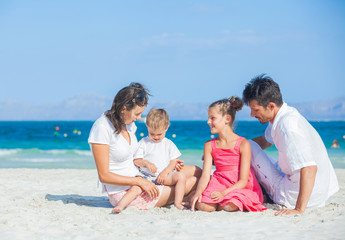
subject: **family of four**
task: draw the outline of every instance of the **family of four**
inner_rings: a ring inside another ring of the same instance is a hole
[[[264,211],[262,187],[272,201],[285,207],[275,213],[275,215],[288,214],[302,214],[306,208],[322,207],[330,196],[339,190],[337,179],[323,143],[318,133],[298,111],[284,103],[278,84],[266,75],[261,75],[249,81],[243,92],[243,100],[237,97],[219,100],[211,104],[208,109],[208,124],[212,133],[219,136],[204,144],[203,170],[196,166],[185,165],[179,158],[181,154],[173,142],[165,137],[169,124],[169,117],[164,109],[151,109],[146,118],[146,123],[149,135],[138,142],[135,134],[136,130],[135,121],[141,118],[141,115],[148,103],[149,92],[140,84],[135,83],[123,88],[116,94],[111,109],[106,112],[94,123],[88,140],[96,163],[99,179],[103,186],[103,191],[107,193],[111,203],[114,207],[113,212],[119,213],[128,206],[140,209],[147,209],[164,206],[173,202],[177,209],[191,208],[209,212],[218,210],[233,211]],[[241,110],[244,103],[250,106],[251,116],[256,118],[262,123],[269,123],[263,136],[248,140],[236,134],[232,127],[237,111]],[[279,154],[278,160],[272,159],[263,150],[275,144]],[[216,166],[212,173],[212,165]]]

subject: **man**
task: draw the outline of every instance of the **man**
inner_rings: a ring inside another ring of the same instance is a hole
[[[278,84],[269,77],[264,75],[260,75],[252,80],[247,84],[243,93],[244,102],[251,108],[251,117],[255,117],[263,124],[269,122],[264,135],[250,140],[252,151],[252,165],[260,183],[274,202],[288,207],[276,212],[275,215],[279,215],[302,214],[307,207],[320,207],[324,206],[327,199],[332,195],[339,190],[338,182],[333,168],[330,161],[325,147],[318,133],[300,113],[296,109],[289,106],[283,102],[281,93]],[[274,144],[278,151],[278,162],[266,155],[263,150]]]

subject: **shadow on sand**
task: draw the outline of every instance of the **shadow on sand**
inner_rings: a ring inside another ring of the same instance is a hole
[[[99,207],[106,208],[110,208],[114,207],[110,204],[108,197],[92,196],[85,196],[74,194],[60,195],[56,195],[48,194],[44,197],[49,201],[61,201],[65,204],[75,204],[80,206]]]

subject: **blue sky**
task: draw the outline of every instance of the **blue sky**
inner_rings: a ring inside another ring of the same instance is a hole
[[[82,0],[70,1],[14,1],[1,0],[0,5],[0,102],[23,102],[34,105],[58,103],[82,94],[92,94],[112,98],[118,90],[132,82],[139,81],[151,90],[154,102],[177,102],[189,104],[210,103],[221,98],[233,95],[241,96],[245,84],[255,75],[266,73],[279,83],[285,102],[305,102],[322,101],[344,96],[345,83],[345,2],[332,0],[317,1],[269,1],[265,0],[247,1],[89,1]]]

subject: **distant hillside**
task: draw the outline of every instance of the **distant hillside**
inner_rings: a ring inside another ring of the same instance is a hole
[[[58,103],[50,104],[38,104],[34,105],[14,100],[6,100],[0,101],[0,120],[19,120],[90,120],[92,121],[98,118],[103,112],[111,107],[113,99],[109,97],[105,97],[94,94],[81,94]],[[325,101],[308,103],[287,103],[297,108],[308,120],[313,121],[345,120],[345,96],[343,97]],[[153,99],[144,113],[144,116],[150,108],[164,108],[168,111],[171,120],[207,120],[207,108],[210,103],[201,103],[193,104],[183,103],[179,101],[165,102],[158,102]],[[237,120],[256,120],[250,117],[250,109],[245,105],[242,110],[236,116]]]
[[[301,112],[308,120],[313,121],[323,121],[336,120],[345,121],[345,96],[343,97],[334,99],[326,101],[322,101],[309,103],[302,103],[290,104],[293,106]]]

